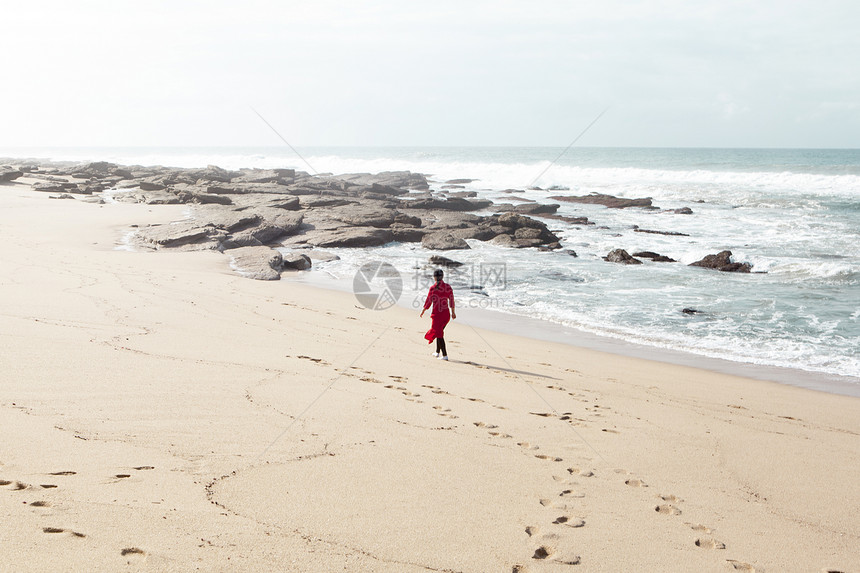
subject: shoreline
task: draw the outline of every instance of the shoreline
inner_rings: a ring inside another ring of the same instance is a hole
[[[0,412],[0,517],[12,526],[0,530],[0,570],[294,570],[420,573],[428,570],[541,572],[580,564],[585,571],[719,571],[856,570],[860,493],[854,485],[860,466],[860,399],[477,329],[455,321],[449,325],[451,362],[434,361],[422,336],[430,322],[399,306],[380,313],[360,307],[352,295],[286,281],[262,282],[236,276],[224,255],[211,251],[146,253],[114,250],[127,225],[164,222],[180,215],[185,206],[97,205],[52,200],[21,187],[0,186],[0,317]]]
[[[860,398],[860,378],[768,365],[763,365],[724,358],[707,356],[681,350],[646,345],[596,334],[544,320],[480,308],[469,308],[467,312],[460,314],[457,320],[468,325],[514,336],[520,336],[536,340],[559,343],[578,348],[663,363],[690,367],[734,376],[776,383],[821,392]],[[312,270],[282,274],[282,280],[350,294],[349,279],[327,278]],[[403,308],[412,308],[406,304],[398,304]]]

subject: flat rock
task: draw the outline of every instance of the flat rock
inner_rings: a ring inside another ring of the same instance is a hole
[[[268,247],[250,246],[235,249],[228,251],[231,267],[243,276],[257,280],[279,280],[281,271],[283,267],[283,258],[280,252]]]
[[[639,207],[652,208],[652,198],[642,198],[630,199],[620,198],[609,195],[593,193],[585,196],[554,196],[550,197],[551,200],[588,204],[596,204],[603,205],[609,208],[620,208]]]
[[[677,261],[669,257],[661,255],[655,252],[647,251],[642,251],[633,253],[632,257],[646,258],[651,260],[655,262],[677,262]]]
[[[352,248],[358,248],[380,246],[393,240],[393,235],[390,230],[371,227],[354,227],[337,229],[311,234],[306,242],[314,247],[331,248],[341,247]]]

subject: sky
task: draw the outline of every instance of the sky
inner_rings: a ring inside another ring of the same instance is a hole
[[[225,0],[146,2],[103,1],[3,0],[3,29],[0,38],[0,147],[109,146],[275,146],[283,143],[255,112],[259,113],[293,146],[565,146],[604,110],[609,109],[577,144],[585,146],[706,147],[860,147],[860,3],[855,0],[555,1],[362,2]]]

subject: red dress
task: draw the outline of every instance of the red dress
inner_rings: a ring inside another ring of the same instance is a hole
[[[444,338],[444,329],[450,319],[450,309],[454,307],[453,290],[447,283],[440,281],[430,287],[424,306],[424,311],[432,306],[431,317],[432,321],[430,330],[425,334],[425,338],[431,344],[435,338]]]

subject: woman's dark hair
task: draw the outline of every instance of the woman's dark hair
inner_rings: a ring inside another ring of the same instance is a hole
[[[433,274],[434,278],[442,278],[444,275],[443,270],[439,269],[436,269]]]

